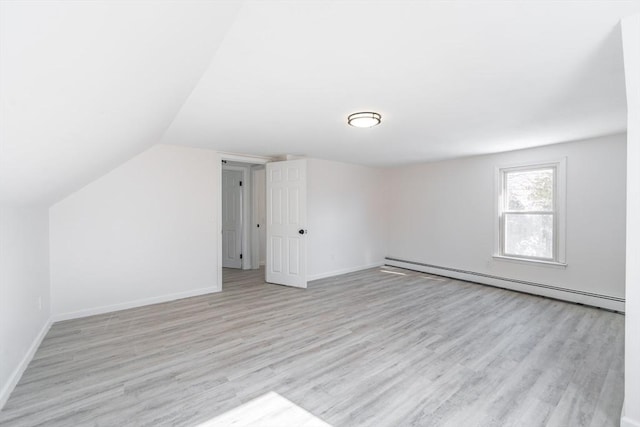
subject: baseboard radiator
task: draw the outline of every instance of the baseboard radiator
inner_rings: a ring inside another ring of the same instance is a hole
[[[606,309],[623,313],[624,311],[625,299],[623,298],[566,288],[523,280],[507,278],[488,274],[412,261],[405,260],[389,257],[385,257],[386,265],[458,279],[481,284],[513,290],[527,293]]]

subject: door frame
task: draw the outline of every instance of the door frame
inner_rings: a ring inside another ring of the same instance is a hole
[[[250,191],[251,185],[250,180],[251,174],[249,173],[251,165],[263,165],[276,159],[269,157],[255,156],[223,152],[218,152],[218,159],[216,162],[216,174],[217,178],[216,191],[217,211],[216,215],[217,227],[217,277],[218,287],[221,291],[223,285],[222,264],[222,179],[223,161],[245,163],[246,174],[243,174],[243,199],[248,200],[250,205],[252,196]],[[248,242],[250,232],[246,232],[247,227],[243,225],[243,270],[251,268],[251,256],[244,256],[244,247],[251,251],[251,246]],[[251,213],[251,209],[244,209],[248,215],[246,224],[252,220]],[[244,236],[245,231],[247,235],[247,241]],[[231,167],[237,165],[227,165]],[[244,185],[245,181],[248,185]],[[245,261],[247,262],[245,269]]]

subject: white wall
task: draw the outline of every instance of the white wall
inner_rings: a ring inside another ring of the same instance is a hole
[[[307,174],[308,250],[307,257],[308,279],[311,280],[383,264],[386,253],[385,239],[387,218],[384,191],[383,170],[343,163],[309,158]]]
[[[625,253],[625,203],[626,135],[617,135],[590,140],[553,145],[539,148],[389,169],[390,187],[387,203],[392,207],[389,214],[389,257],[514,279],[623,298],[625,294],[624,285]],[[496,167],[523,162],[552,160],[567,157],[567,268],[534,265],[494,259],[495,195],[494,173]],[[544,289],[525,287],[526,291],[548,295]],[[563,293],[548,296],[574,298],[573,294]]]
[[[626,298],[625,337],[625,403],[623,417],[621,423],[621,427],[640,427],[640,339],[640,270],[640,193],[640,14],[622,20],[622,31],[628,107],[627,172],[627,207]]]
[[[71,318],[215,291],[221,289],[217,277],[218,260],[217,253],[217,194],[219,186],[220,168],[219,156],[214,151],[165,145],[157,145],[137,156],[50,208],[50,234],[52,309],[54,319]]]
[[[46,208],[16,208],[0,207],[0,407],[1,409],[23,373],[50,325],[49,251],[48,240],[48,213]]]

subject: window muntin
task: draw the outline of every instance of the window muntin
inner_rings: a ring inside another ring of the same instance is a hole
[[[500,255],[506,257],[545,261],[558,262],[558,197],[557,193],[558,169],[557,164],[539,165],[516,168],[505,168],[500,170],[501,182],[500,212],[499,216],[500,228]]]

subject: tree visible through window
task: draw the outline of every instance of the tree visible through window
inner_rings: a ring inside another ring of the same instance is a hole
[[[556,183],[557,169],[555,165],[535,167],[502,169],[501,176],[500,240],[501,246],[500,254],[504,256],[551,261],[557,261],[557,206]]]

